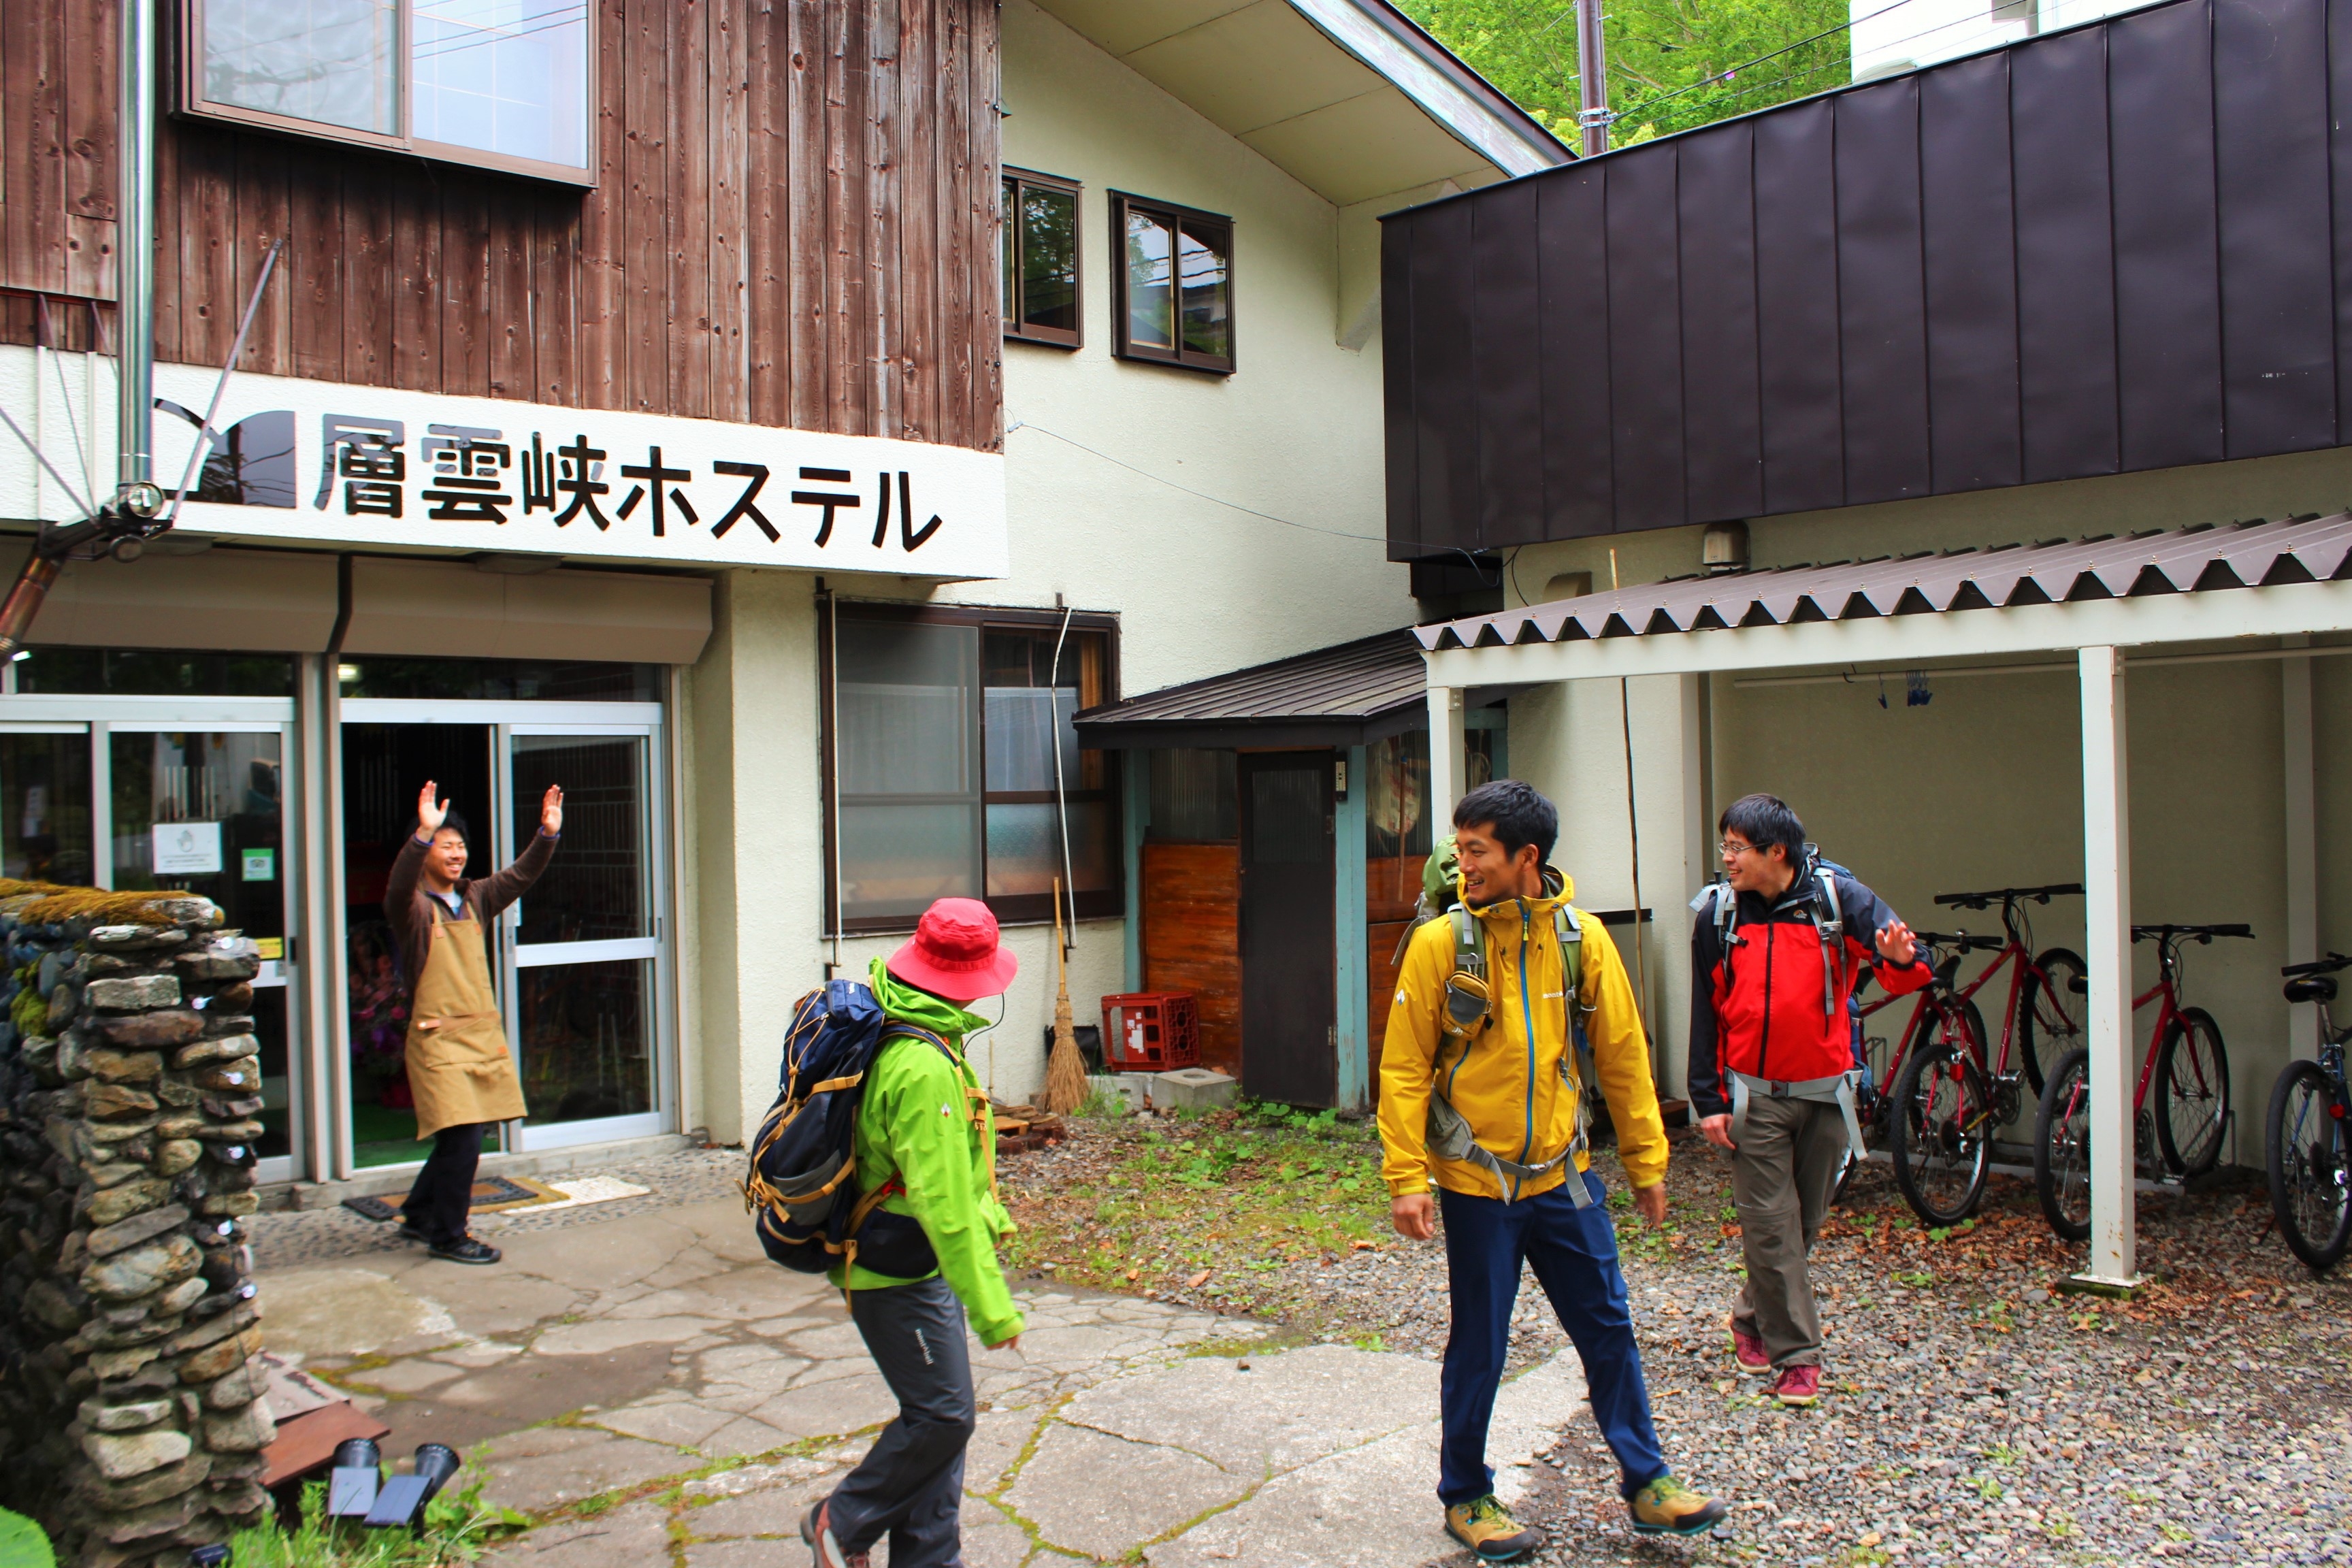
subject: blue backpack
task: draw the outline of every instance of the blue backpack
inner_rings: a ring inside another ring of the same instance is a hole
[[[919,1037],[954,1060],[952,1049],[938,1035],[888,1017],[868,985],[835,979],[796,1003],[784,1040],[778,1096],[760,1125],[742,1189],[763,1250],[772,1260],[796,1271],[820,1274],[837,1261],[898,1279],[919,1279],[937,1269],[937,1258],[918,1220],[880,1209],[882,1199],[905,1189],[895,1175],[866,1194],[858,1190],[853,1140],[866,1076],[884,1047],[897,1037]]]

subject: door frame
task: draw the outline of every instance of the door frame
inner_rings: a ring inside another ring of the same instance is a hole
[[[1236,826],[1238,830],[1236,938],[1241,967],[1240,1063],[1244,1092],[1258,1092],[1252,1084],[1249,955],[1251,943],[1249,880],[1254,826],[1253,775],[1258,771],[1311,771],[1318,773],[1330,856],[1316,882],[1328,907],[1329,943],[1322,953],[1308,960],[1307,970],[1327,976],[1331,986],[1332,1004],[1325,1042],[1330,1084],[1329,1106],[1339,1107],[1341,1084],[1339,1031],[1341,1014],[1338,983],[1339,920],[1334,879],[1342,857],[1337,838],[1340,830],[1333,764],[1343,753],[1328,747],[1284,747],[1260,751],[1242,750],[1236,756]]]
[[[651,1135],[676,1129],[678,1118],[675,963],[676,923],[671,912],[670,846],[676,804],[668,798],[667,711],[663,702],[340,698],[328,738],[330,754],[340,757],[341,726],[351,723],[483,725],[491,730],[491,788],[499,806],[489,815],[493,859],[506,865],[515,853],[508,800],[511,791],[511,739],[514,734],[641,735],[646,738],[642,768],[649,901],[655,918],[653,1026],[655,1108],[647,1113],[536,1128],[527,1120],[502,1124],[505,1152],[534,1152]],[[362,1175],[372,1180],[416,1169],[423,1160],[356,1166],[348,1085],[331,1103],[334,1174],[342,1180]],[[515,940],[520,910],[511,908],[501,915],[492,934],[502,1016],[510,1042],[518,1037]],[[341,996],[328,996],[329,1058],[349,1052],[348,1010]],[[329,846],[341,846],[343,818],[340,767],[327,820]],[[345,906],[338,898],[329,912],[331,930],[321,937],[340,954],[347,939]]]
[[[279,739],[279,877],[285,946],[278,960],[263,960],[255,987],[284,990],[288,1153],[257,1160],[256,1180],[265,1184],[290,1182],[303,1173],[309,1130],[310,1082],[310,1011],[304,1005],[317,968],[315,944],[306,943],[303,920],[306,837],[299,826],[308,781],[304,773],[294,698],[110,696],[103,694],[0,694],[0,733],[81,733],[89,740],[91,872],[93,885],[111,891],[114,882],[110,736],[121,733],[276,733]]]

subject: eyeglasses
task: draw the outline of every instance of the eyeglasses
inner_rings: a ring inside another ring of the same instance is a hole
[[[1719,842],[1717,847],[1720,857],[1726,860],[1736,859],[1741,854],[1758,851],[1759,847],[1747,843],[1728,840]]]

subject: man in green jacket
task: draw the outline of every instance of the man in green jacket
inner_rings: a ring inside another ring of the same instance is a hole
[[[964,1450],[975,1425],[975,1395],[966,1342],[966,1324],[990,1350],[1017,1346],[1024,1321],[1013,1301],[994,1249],[1013,1225],[993,1191],[993,1127],[986,1094],[962,1051],[964,1038],[988,1023],[961,1005],[1003,993],[1018,971],[1015,956],[1003,948],[994,915],[978,900],[944,898],[926,911],[914,936],[889,959],[872,963],[871,984],[889,1019],[929,1032],[946,1046],[912,1035],[887,1041],[869,1068],[853,1142],[858,1190],[883,1197],[856,1234],[878,1235],[893,1215],[916,1221],[935,1266],[908,1277],[881,1273],[850,1259],[829,1278],[848,1295],[851,1316],[901,1408],[864,1458],[803,1523],[818,1568],[866,1568],[871,1545],[887,1535],[891,1568],[949,1568],[961,1563],[960,1522]],[[894,1267],[904,1252],[909,1237],[892,1246]]]

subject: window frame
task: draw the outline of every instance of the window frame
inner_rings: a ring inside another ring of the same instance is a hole
[[[826,938],[902,934],[915,930],[918,915],[857,917],[844,913],[835,931],[835,910],[839,908],[839,795],[835,766],[837,714],[836,627],[841,618],[973,626],[983,640],[990,629],[1032,633],[1061,629],[1064,615],[1054,611],[988,606],[951,606],[829,597],[819,621],[820,735],[824,902],[819,921]],[[982,825],[980,840],[981,898],[1004,926],[1050,925],[1055,915],[1052,894],[991,895],[986,892],[988,868],[985,809],[991,796],[985,783],[987,735],[984,698],[979,699],[973,720],[981,742]],[[1075,612],[1068,616],[1069,631],[1099,634],[1104,638],[1103,701],[1119,700],[1119,617],[1117,614]],[[1073,900],[1077,920],[1119,919],[1127,914],[1124,853],[1114,857],[1112,883],[1107,889],[1079,890]],[[1084,746],[1080,750],[1101,751],[1105,759],[1104,784],[1097,793],[1108,802],[1115,846],[1125,845],[1124,752],[1118,749]],[[984,692],[986,667],[982,661],[974,695]]]
[[[1084,185],[1076,180],[1003,164],[999,185],[1001,207],[1000,220],[1011,240],[1014,264],[999,291],[1000,300],[1007,288],[1013,292],[1014,310],[1003,321],[1003,336],[1007,340],[1073,350],[1083,347],[1085,298],[1083,230]],[[1018,220],[1023,185],[1066,193],[1075,203],[1071,237],[1074,290],[1073,310],[1076,326],[1069,331],[1029,325],[1024,319],[1026,310],[1021,297],[1024,270],[1020,265],[1021,229]],[[1000,265],[1005,246],[999,243]]]
[[[1112,300],[1111,333],[1113,356],[1138,363],[1169,365],[1206,374],[1229,376],[1235,373],[1238,360],[1236,223],[1231,216],[1113,189],[1109,194]],[[1171,279],[1175,346],[1172,352],[1131,343],[1128,335],[1129,286],[1125,238],[1129,212],[1137,210],[1168,221],[1179,233],[1185,223],[1220,226],[1223,230],[1226,275],[1228,353],[1221,357],[1187,349],[1182,342],[1181,279]]]
[[[204,24],[207,0],[184,0],[168,35],[177,54],[168,73],[174,86],[173,113],[192,119],[220,121],[307,140],[327,142],[411,155],[439,163],[470,166],[587,190],[598,187],[601,159],[601,6],[593,0],[585,5],[587,33],[583,63],[583,100],[587,106],[586,165],[576,167],[432,141],[404,133],[388,135],[211,100],[204,96]],[[412,0],[395,0],[398,122],[411,126],[415,102]]]

